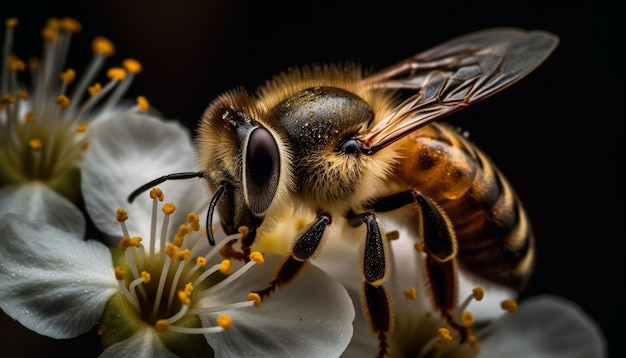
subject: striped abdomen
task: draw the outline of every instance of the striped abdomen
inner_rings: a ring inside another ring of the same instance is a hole
[[[523,289],[531,272],[534,255],[534,238],[525,212],[511,185],[486,155],[455,130],[447,125],[434,123],[417,131],[403,140],[400,144],[406,157],[398,163],[399,176],[405,180],[407,185],[427,195],[443,209],[453,224],[457,236],[458,248],[458,262],[465,272],[469,272],[482,278],[518,289]]]

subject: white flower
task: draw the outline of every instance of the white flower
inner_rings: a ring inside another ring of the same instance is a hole
[[[104,347],[103,357],[134,357],[205,356],[213,351],[215,356],[260,357],[307,356],[338,357],[351,339],[354,310],[351,300],[342,286],[313,265],[307,266],[297,280],[261,302],[251,291],[270,281],[282,257],[268,255],[262,265],[263,256],[255,252],[246,264],[219,259],[219,246],[244,234],[227,237],[214,248],[209,247],[200,216],[189,212],[206,196],[205,189],[194,181],[168,183],[179,202],[177,206],[162,202],[162,191],[156,189],[139,197],[134,204],[128,204],[125,199],[129,192],[127,181],[145,182],[161,169],[166,173],[193,160],[190,136],[175,122],[162,122],[144,115],[127,115],[124,120],[106,123],[91,145],[88,164],[83,167],[84,194],[89,214],[111,240],[116,236],[120,247],[112,249],[96,241],[83,241],[71,233],[45,225],[39,225],[18,215],[8,214],[0,219],[0,231],[5,239],[0,242],[0,308],[27,327],[41,334],[57,338],[75,337],[99,323]],[[116,208],[128,207],[128,212]]]
[[[113,44],[107,39],[100,37],[93,40],[93,58],[82,77],[75,82],[76,74],[72,68],[64,68],[70,45],[71,36],[81,30],[81,23],[71,18],[49,19],[41,33],[44,40],[42,59],[31,59],[27,64],[11,52],[18,19],[10,18],[5,21],[6,29],[2,55],[2,68],[0,74],[0,213],[17,212],[42,222],[53,221],[61,224],[62,228],[72,231],[86,224],[72,203],[80,201],[80,166],[89,142],[99,124],[113,117],[122,109],[119,102],[136,73],[140,72],[141,66],[137,61],[130,59],[125,60],[122,68],[110,68],[107,73],[110,82],[103,85],[94,82],[106,59],[114,53]],[[32,85],[28,89],[20,83],[18,74],[28,68]],[[147,102],[140,97],[140,104],[127,110],[147,110]],[[56,220],[50,217],[64,215],[68,220]]]
[[[450,328],[448,324],[432,306],[427,293],[422,268],[423,253],[416,250],[415,243],[408,233],[401,231],[398,239],[391,241],[392,271],[385,285],[390,293],[394,311],[394,327],[389,342],[389,357],[594,357],[604,357],[606,353],[606,344],[599,328],[577,305],[564,299],[548,295],[528,298],[522,301],[520,307],[512,298],[516,298],[515,292],[495,287],[475,288],[467,278],[461,276],[459,291],[465,297],[460,297],[457,310],[453,313],[456,319],[469,327],[469,339],[461,344],[459,333]],[[331,237],[320,256],[313,263],[344,284],[352,298],[356,308],[353,339],[342,357],[374,357],[378,351],[378,340],[370,331],[360,306],[359,286],[362,281],[358,274],[357,265],[359,261],[354,243]],[[291,220],[293,226],[298,226],[300,219]]]

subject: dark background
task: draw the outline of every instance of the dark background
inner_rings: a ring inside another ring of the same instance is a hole
[[[82,22],[84,30],[73,39],[69,63],[80,75],[90,56],[90,42],[96,34],[106,36],[116,44],[117,53],[107,64],[116,66],[124,57],[134,57],[144,65],[128,96],[144,95],[166,117],[180,120],[193,130],[207,103],[222,91],[241,85],[251,90],[285,67],[312,63],[358,60],[367,67],[381,68],[453,37],[487,27],[508,26],[548,30],[560,36],[561,42],[553,55],[533,73],[509,89],[448,119],[471,133],[471,138],[492,157],[516,188],[525,205],[536,232],[538,265],[526,295],[555,294],[576,302],[601,326],[608,340],[610,357],[625,356],[624,344],[618,340],[626,319],[621,300],[624,289],[623,230],[624,181],[617,178],[622,165],[625,77],[623,56],[624,32],[618,10],[598,2],[565,2],[567,6],[556,6],[547,1],[451,4],[443,1],[384,1],[372,5],[364,1],[302,2],[273,6],[264,1],[77,1],[73,2],[19,1],[2,5],[2,17],[19,16],[15,49],[22,59],[42,53],[39,31],[48,16],[72,16]],[[58,341],[30,334],[4,316],[0,330],[0,351],[7,356],[32,356],[39,352],[58,353],[72,349],[89,355],[98,353],[98,339],[94,332],[70,341]]]

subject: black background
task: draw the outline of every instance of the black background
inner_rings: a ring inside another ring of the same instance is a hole
[[[370,4],[364,1],[300,2],[273,6],[264,1],[126,1],[66,2],[30,1],[5,2],[1,11],[4,17],[16,16],[21,20],[17,30],[15,49],[20,58],[41,55],[40,28],[49,16],[73,16],[83,24],[83,31],[74,37],[68,65],[81,73],[90,57],[90,42],[96,34],[108,37],[116,44],[116,55],[106,63],[115,66],[125,57],[137,58],[144,66],[128,96],[144,95],[166,117],[180,120],[192,130],[208,102],[221,92],[240,85],[252,90],[273,74],[291,65],[356,60],[368,67],[381,68],[458,35],[489,27],[506,26],[548,30],[560,36],[561,42],[553,55],[532,74],[507,90],[447,119],[469,131],[474,142],[490,155],[515,186],[529,214],[536,233],[538,265],[526,295],[548,293],[563,296],[579,304],[601,326],[609,342],[610,357],[623,356],[625,350],[618,340],[626,318],[621,300],[624,287],[623,238],[624,182],[617,177],[623,163],[624,77],[623,40],[624,31],[617,10],[596,1],[568,2],[562,7],[546,1],[510,1],[495,3],[424,1],[383,1]],[[0,351],[7,356],[32,356],[40,352],[59,353],[71,349],[89,355],[98,353],[98,337],[92,333],[70,341],[57,341],[31,334],[4,316],[0,330]]]

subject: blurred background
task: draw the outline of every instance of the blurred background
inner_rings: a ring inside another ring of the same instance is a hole
[[[561,42],[553,55],[533,73],[506,91],[446,119],[470,132],[471,139],[491,156],[518,191],[533,223],[537,241],[537,267],[526,295],[553,294],[575,301],[598,323],[609,341],[610,357],[624,356],[625,350],[618,337],[626,315],[620,300],[624,291],[624,265],[622,249],[624,214],[624,181],[617,176],[622,164],[625,80],[623,49],[625,31],[616,9],[596,1],[569,1],[566,6],[539,1],[452,4],[440,1],[403,1],[389,0],[372,5],[362,1],[320,1],[273,5],[264,1],[120,1],[17,1],[2,3],[2,18],[17,16],[21,22],[16,31],[15,52],[22,58],[41,55],[40,30],[48,17],[74,17],[83,24],[83,31],[73,38],[68,64],[80,74],[91,57],[90,42],[98,34],[110,38],[116,46],[116,55],[106,63],[112,67],[128,56],[144,64],[128,96],[144,95],[166,118],[181,120],[192,132],[207,104],[221,92],[241,85],[251,91],[272,75],[288,67],[314,63],[359,61],[367,68],[380,69],[458,35],[489,27],[506,26],[548,30],[560,36]],[[0,327],[0,356],[26,357],[75,351],[84,356],[96,356],[100,348],[96,331],[68,341],[57,341],[32,334],[4,315]]]

